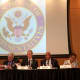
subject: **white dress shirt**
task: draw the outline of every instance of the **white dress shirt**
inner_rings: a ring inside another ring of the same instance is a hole
[[[46,61],[46,66],[52,66],[51,61],[51,59],[47,60]]]

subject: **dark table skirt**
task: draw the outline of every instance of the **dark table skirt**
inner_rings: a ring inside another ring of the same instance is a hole
[[[1,70],[0,73],[0,80],[80,80],[80,69],[79,68],[77,69],[57,69],[43,70]]]

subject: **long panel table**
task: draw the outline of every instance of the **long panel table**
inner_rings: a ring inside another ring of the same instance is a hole
[[[49,69],[35,70],[0,70],[0,80],[80,80],[80,69],[78,68],[76,69]]]

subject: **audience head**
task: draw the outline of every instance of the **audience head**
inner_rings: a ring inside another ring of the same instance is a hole
[[[75,56],[77,55],[73,53],[69,56],[71,57],[69,58],[71,63],[75,61],[77,56]]]
[[[31,59],[33,54],[32,50],[28,50],[27,52],[27,56],[30,60]]]
[[[12,53],[11,52],[8,56],[8,61],[12,61],[14,58],[14,54]]]
[[[45,57],[47,61],[48,60],[51,58],[51,53],[50,52],[46,52],[46,53]]]

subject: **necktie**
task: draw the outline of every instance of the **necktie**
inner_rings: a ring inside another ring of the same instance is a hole
[[[46,66],[49,66],[49,60],[46,61]]]
[[[28,64],[30,67],[30,60],[28,60]]]
[[[48,67],[49,65],[49,59],[48,61]]]
[[[12,62],[10,62],[12,61],[8,62],[8,66],[9,64],[11,67]]]

